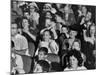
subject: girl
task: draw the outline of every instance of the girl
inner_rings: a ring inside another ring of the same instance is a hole
[[[46,47],[48,49],[48,53],[51,53],[58,54],[59,49],[57,44],[52,38],[52,32],[49,30],[45,30],[43,33],[43,39],[44,40],[40,41],[39,48],[44,47]],[[35,54],[36,56],[38,53],[38,49]]]
[[[67,68],[64,69],[64,71],[71,70],[86,70],[86,67],[84,66],[82,66],[82,62],[83,62],[80,52],[75,50],[73,50],[69,52],[68,55],[68,64]]]

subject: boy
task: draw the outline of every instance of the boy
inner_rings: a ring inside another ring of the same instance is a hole
[[[41,47],[38,52],[38,54],[35,58],[35,62],[37,62],[39,60],[46,60],[47,55],[48,53],[48,49],[45,47]]]
[[[34,73],[47,72],[49,72],[50,66],[50,65],[47,61],[43,60],[39,60],[36,65],[35,70],[34,68]]]

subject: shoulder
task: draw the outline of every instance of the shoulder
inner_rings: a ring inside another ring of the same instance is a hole
[[[73,69],[68,68],[65,68],[64,71],[72,70]]]
[[[84,66],[80,66],[82,67],[78,67],[78,70],[84,70],[88,69]]]
[[[24,35],[17,34],[16,37],[16,39],[18,39],[22,41],[27,41],[26,37],[22,36]]]
[[[51,40],[50,43],[50,44],[55,45],[56,44],[55,40]]]

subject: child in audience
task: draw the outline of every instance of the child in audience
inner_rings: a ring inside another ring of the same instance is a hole
[[[35,70],[34,68],[34,73],[47,72],[49,72],[50,68],[50,65],[47,61],[43,60],[39,60],[36,65]]]

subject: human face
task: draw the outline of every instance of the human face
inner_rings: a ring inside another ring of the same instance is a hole
[[[75,38],[76,34],[77,36],[77,31],[75,31],[71,30],[70,32],[70,36],[71,38]]]
[[[35,11],[35,7],[31,7],[30,10],[31,13]]]
[[[92,15],[91,11],[90,13],[89,11],[86,15],[86,16],[85,20],[88,21],[91,19]]]
[[[46,19],[46,23],[45,27],[50,27],[51,23],[51,20],[50,19]]]
[[[65,34],[68,32],[67,28],[63,27],[62,28],[62,33],[66,33]]]
[[[36,64],[36,66],[34,70],[35,73],[38,73],[43,72],[42,67],[38,64]]]
[[[43,10],[44,12],[49,11],[51,10],[49,6],[45,5],[44,4]]]
[[[27,19],[23,19],[22,25],[24,29],[27,28],[28,28],[29,24]]]
[[[11,35],[13,36],[17,34],[17,24],[12,24],[11,27]]]
[[[80,51],[80,46],[79,42],[74,42],[72,48]]]
[[[28,12],[25,12],[24,15],[26,17],[29,19],[30,16]]]
[[[76,58],[73,56],[71,56],[70,59],[70,63],[71,67],[73,67],[74,69],[74,67],[78,66],[78,62],[77,58]]]
[[[52,18],[51,13],[49,12],[46,13],[46,18]]]
[[[87,10],[87,9],[84,5],[82,8],[82,13],[86,14]]]
[[[90,30],[90,34],[95,34],[96,31],[95,26],[91,26]]]
[[[45,58],[44,52],[40,51],[38,54],[39,60],[44,60]]]
[[[49,32],[47,31],[45,32],[44,33],[43,37],[44,41],[48,41],[51,37]]]
[[[67,6],[65,6],[64,11],[65,13],[69,13],[70,12],[70,8]]]
[[[13,8],[17,8],[17,2],[15,0],[13,3]]]

